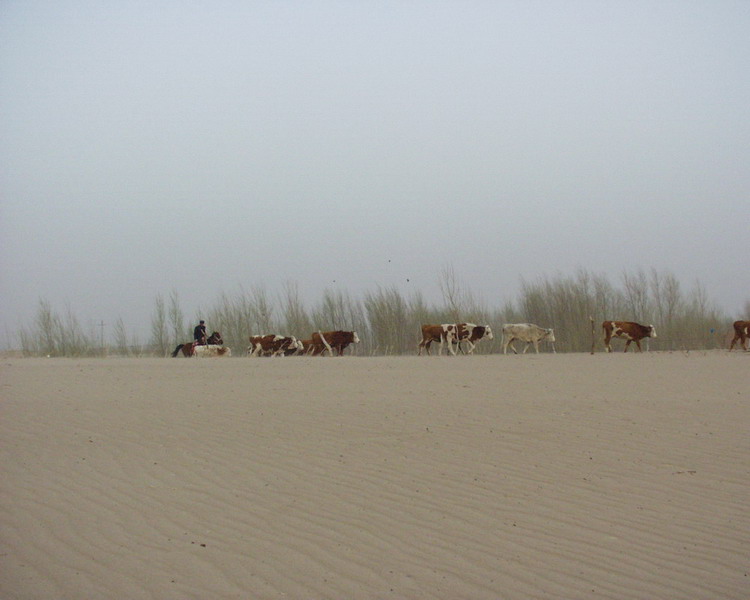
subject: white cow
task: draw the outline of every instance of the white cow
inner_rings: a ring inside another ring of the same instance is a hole
[[[198,357],[216,357],[220,356],[231,357],[231,350],[229,347],[216,345],[196,345],[193,350],[193,356]]]
[[[555,351],[554,345],[555,339],[553,329],[546,329],[530,323],[524,323],[520,324],[505,324],[503,327],[503,353],[506,354],[509,345],[515,354],[518,354],[512,343],[515,339],[526,343],[523,352],[525,354],[530,344],[533,344],[536,352],[539,353],[538,346],[540,341],[546,340],[552,343],[553,354]]]

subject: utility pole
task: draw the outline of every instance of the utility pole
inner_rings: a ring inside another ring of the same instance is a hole
[[[100,329],[100,344],[101,348],[102,356],[106,355],[104,343],[104,330],[105,324],[103,320],[101,320],[99,325]]]

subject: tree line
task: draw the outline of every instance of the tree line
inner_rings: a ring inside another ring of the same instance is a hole
[[[357,331],[362,342],[354,351],[361,355],[415,354],[422,324],[468,322],[491,325],[496,339],[483,341],[477,348],[477,353],[501,352],[501,328],[504,323],[530,322],[555,329],[557,352],[586,352],[592,348],[592,329],[598,349],[602,348],[600,323],[606,319],[628,320],[656,326],[658,337],[650,341],[650,349],[667,351],[707,349],[726,347],[733,317],[725,314],[711,301],[704,287],[698,281],[686,292],[673,273],[641,270],[623,272],[618,282],[612,282],[608,276],[581,269],[571,276],[543,277],[533,281],[522,280],[518,297],[502,306],[491,307],[480,301],[449,265],[439,275],[440,303],[429,303],[419,291],[406,295],[395,287],[377,286],[358,299],[343,291],[326,289],[315,305],[306,305],[296,284],[288,281],[274,297],[261,285],[233,295],[221,294],[199,318],[205,319],[211,331],[220,331],[226,344],[241,356],[251,334],[278,333],[307,339],[313,331],[341,329]],[[187,321],[176,292],[156,296],[146,343],[129,334],[124,322],[119,318],[105,344],[96,331],[86,331],[69,306],[61,315],[46,299],[40,299],[33,324],[21,328],[17,335],[24,356],[94,356],[103,354],[168,356],[176,345],[192,339],[193,319]],[[745,305],[745,318],[750,314],[750,299]]]

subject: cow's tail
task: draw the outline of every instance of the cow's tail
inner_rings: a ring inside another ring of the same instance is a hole
[[[331,356],[333,356],[333,352],[331,347],[325,339],[321,331],[319,330],[318,329],[318,333],[321,339],[321,340]]]
[[[181,349],[183,348],[184,344],[179,344],[175,349],[171,355],[173,357],[177,357],[178,354]]]

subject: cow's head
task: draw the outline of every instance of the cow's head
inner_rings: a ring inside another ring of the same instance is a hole
[[[656,333],[655,328],[652,323],[647,327],[649,331],[647,337],[655,338],[657,337]]]
[[[556,340],[554,334],[554,332],[552,328],[550,328],[545,330],[546,334],[546,338],[549,342],[554,343]]]
[[[494,339],[494,336],[490,326],[486,324],[485,329],[484,337],[485,337],[490,340]]]
[[[354,344],[360,343],[360,340],[358,336],[356,331],[353,331],[352,334],[352,343],[356,343]]]

